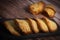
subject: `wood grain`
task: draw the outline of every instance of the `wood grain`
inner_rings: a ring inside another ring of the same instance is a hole
[[[0,1],[0,16],[6,19],[11,19],[11,18],[25,18],[26,17],[34,18],[34,16],[28,12],[28,7],[31,4],[36,2],[38,2],[42,0],[2,0]],[[42,17],[40,15],[37,15],[38,17]],[[56,16],[60,17],[60,16],[58,16],[58,12]],[[45,1],[43,0],[45,2]],[[47,2],[47,1],[46,2]],[[60,14],[59,14],[60,15]]]

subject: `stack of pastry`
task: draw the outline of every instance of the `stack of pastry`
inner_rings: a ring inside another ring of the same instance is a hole
[[[46,15],[50,17],[54,17],[55,13],[56,13],[55,8],[53,5],[47,4],[47,6],[44,2],[40,1],[40,2],[30,5],[29,8],[31,10],[29,10],[31,14],[35,15],[42,14],[46,16]]]
[[[22,33],[27,35],[27,34],[38,33],[42,31],[44,32],[53,32],[56,31],[58,27],[57,27],[57,24],[56,23],[48,18],[47,17],[38,18],[37,17],[33,19],[30,18],[28,18],[26,20],[22,20],[22,19],[15,19],[14,21],[6,21],[4,22],[5,26],[11,32],[11,34],[19,36],[22,34],[16,30],[15,29],[14,27],[16,27],[17,30],[17,26],[21,32],[22,31]],[[38,15],[40,13],[42,14],[42,12],[45,13],[43,15],[45,14],[48,15],[49,17],[51,17],[51,18],[54,17],[54,14],[55,14],[55,10],[53,6],[50,5],[45,6],[45,3],[44,2],[38,2],[38,3],[36,3],[29,6],[29,9],[31,13],[34,15]],[[16,23],[18,23],[16,24]],[[17,25],[18,24],[18,25]]]
[[[23,33],[27,35],[27,34],[38,33],[42,31],[43,32],[53,32],[57,30],[57,24],[51,20],[45,17],[41,18],[34,18],[36,19],[27,18],[26,20],[16,19],[15,20],[16,22],[15,23],[19,24],[15,27],[19,27],[19,30],[23,31],[21,32]],[[5,21],[4,23],[6,28],[13,34],[18,36],[21,35],[18,31],[16,31],[14,27],[16,24],[13,25],[11,21]]]

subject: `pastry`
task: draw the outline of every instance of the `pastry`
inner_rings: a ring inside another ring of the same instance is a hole
[[[41,1],[37,3],[35,3],[29,6],[29,8],[30,12],[34,15],[36,15],[42,12],[44,8],[45,4],[45,3]]]
[[[45,14],[50,17],[52,18],[52,16],[53,18],[56,12],[53,6],[49,5],[47,5],[44,10]]]
[[[49,18],[44,17],[45,22],[47,25],[50,31],[52,32],[57,30],[57,24],[51,20],[47,19]]]
[[[32,30],[36,33],[40,32],[39,31],[38,26],[35,20],[34,20],[30,18],[28,18],[28,20],[31,26]]]
[[[36,20],[38,25],[39,25],[39,29],[40,29],[44,32],[49,32],[48,28],[44,21],[42,19],[36,18],[34,19]]]
[[[11,23],[13,22],[11,21],[5,21],[4,23],[7,30],[9,30],[10,33],[17,36],[20,36],[20,34],[15,30],[13,26],[15,25]]]
[[[16,19],[16,23],[17,22],[19,27],[22,31],[24,34],[28,34],[32,33],[30,26],[27,20],[22,20]]]

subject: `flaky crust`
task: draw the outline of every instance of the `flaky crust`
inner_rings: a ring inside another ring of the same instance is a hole
[[[14,28],[11,24],[10,21],[5,21],[4,24],[7,30],[9,30],[10,33],[17,36],[21,36],[20,35]]]
[[[28,22],[26,21],[28,20],[22,20],[16,19],[17,22],[19,27],[22,31],[23,33],[28,34],[32,33],[31,29]]]
[[[44,32],[49,32],[48,28],[44,21],[41,19],[37,18],[34,20],[36,20],[39,26],[38,26],[40,30],[42,30]]]
[[[30,18],[28,18],[28,20],[31,26],[32,30],[36,33],[40,32],[39,31],[38,26],[35,20],[34,20]]]
[[[29,9],[32,14],[36,15],[42,12],[44,8],[45,4],[45,3],[41,1],[37,3],[35,3],[29,6]]]

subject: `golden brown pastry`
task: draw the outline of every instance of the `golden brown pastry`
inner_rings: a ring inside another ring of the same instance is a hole
[[[47,5],[44,10],[46,14],[50,17],[54,17],[54,16],[56,12],[53,6],[51,5]]]
[[[45,4],[45,3],[41,1],[37,3],[35,3],[29,6],[30,12],[35,15],[36,15],[42,12],[44,8]]]
[[[39,30],[40,29],[44,32],[49,32],[48,28],[44,21],[41,19],[37,18],[34,20],[36,20],[39,26]]]
[[[4,23],[7,30],[9,30],[11,34],[18,36],[20,36],[20,34],[15,30],[13,26],[14,24],[13,25],[11,21],[5,21]]]
[[[52,32],[57,30],[57,24],[51,20],[47,19],[49,18],[44,17],[44,19],[50,31]]]
[[[54,6],[49,4],[47,4],[46,7],[48,7],[54,10],[55,11],[56,11]]]
[[[30,18],[28,18],[28,20],[31,26],[32,30],[36,33],[40,32],[39,31],[36,21]]]
[[[30,26],[27,20],[22,20],[16,19],[16,23],[17,22],[19,27],[22,31],[24,34],[28,34],[32,33],[31,28],[30,30]]]

